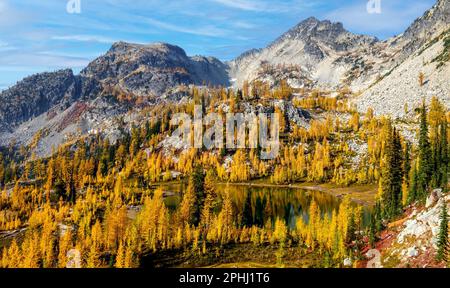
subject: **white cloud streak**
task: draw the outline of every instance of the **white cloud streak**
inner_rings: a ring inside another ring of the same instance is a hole
[[[262,1],[239,0],[213,0],[213,1],[232,8],[249,11],[267,11],[267,7],[268,8],[266,4],[261,2]]]
[[[42,53],[24,52],[18,52],[16,53],[8,53],[8,55],[0,55],[0,65],[2,69],[6,69],[7,66],[9,70],[15,67],[19,69],[22,67],[32,67],[36,66],[41,67],[55,68],[55,69],[71,67],[82,67],[86,66],[89,62],[89,60],[81,57],[76,57],[59,55]]]
[[[222,37],[228,35],[230,31],[223,29],[218,28],[214,26],[209,25],[199,28],[187,28],[181,25],[177,25],[146,17],[139,17],[143,22],[151,25],[158,28],[167,30],[177,32],[196,35],[202,36],[215,37]]]
[[[313,1],[297,0],[293,0],[282,2],[273,3],[275,2],[273,1],[253,0],[209,0],[227,7],[241,10],[246,11],[254,12],[277,13],[290,13],[301,10],[305,8],[314,6],[316,3]]]
[[[111,44],[117,41],[113,39],[106,37],[95,35],[66,35],[64,36],[55,36],[51,37],[52,40],[65,41],[87,42],[93,42],[105,44]]]

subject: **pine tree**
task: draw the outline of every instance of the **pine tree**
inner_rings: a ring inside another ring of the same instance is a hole
[[[355,239],[355,237],[357,229],[356,225],[356,221],[354,213],[351,213],[348,226],[347,233],[347,237],[346,242],[347,244],[351,244]]]
[[[442,206],[442,211],[440,217],[440,228],[438,238],[438,248],[437,255],[436,259],[439,261],[443,261],[447,262],[448,260],[449,244],[448,232],[449,233],[448,227],[448,223],[449,219],[447,209],[447,204],[444,202]]]
[[[425,201],[426,195],[432,175],[431,148],[429,140],[428,130],[427,113],[427,108],[424,100],[423,102],[422,109],[421,109],[419,141],[419,166],[417,171],[418,175],[417,191],[416,193],[418,200]]]
[[[125,252],[124,263],[124,268],[133,268],[134,264],[134,257],[133,259],[134,254],[132,249],[130,245],[127,245]]]
[[[410,204],[417,200],[418,196],[417,195],[418,188],[419,176],[417,170],[417,165],[414,161],[413,169],[412,167],[412,171],[410,174],[410,185],[408,195],[408,201],[406,201]]]
[[[371,248],[373,248],[375,247],[376,235],[376,221],[374,217],[372,215],[371,221],[370,219],[369,234],[368,232],[369,238],[369,244]]]
[[[404,173],[403,168],[404,167],[403,160],[403,151],[399,132],[394,128],[393,141],[393,145],[394,151],[392,167],[393,186],[392,191],[393,189],[393,198],[394,214],[401,212],[402,204],[402,195],[403,173]]]
[[[221,238],[221,243],[224,244],[228,242],[230,238],[231,231],[233,222],[233,207],[231,199],[230,193],[227,189],[222,196],[224,196],[222,205],[222,209],[219,215],[219,218],[222,225]]]
[[[389,122],[386,127],[388,137],[385,149],[385,161],[381,181],[381,199],[385,215],[389,218],[395,217],[400,211],[402,203],[403,166],[403,151],[399,134],[396,129],[392,129],[391,123]]]
[[[8,263],[8,267],[11,268],[20,268],[21,263],[23,255],[22,254],[18,245],[15,238],[12,242],[8,250],[8,257],[7,255]]]
[[[91,246],[88,253],[86,267],[89,268],[97,268],[100,266],[100,262],[99,257],[100,256],[99,252],[95,246],[96,245],[91,245]],[[116,267],[119,268],[121,267]]]
[[[377,232],[381,231],[384,227],[383,226],[383,220],[382,222],[383,216],[383,211],[382,211],[380,202],[377,202],[374,210],[373,217],[375,224],[375,231]]]
[[[58,267],[61,268],[65,268],[67,265],[68,260],[67,257],[67,253],[71,247],[72,245],[72,235],[71,231],[67,231],[59,240],[59,246],[58,263]]]
[[[440,183],[438,183],[438,185],[446,190],[448,183],[448,176],[450,160],[449,157],[449,149],[448,136],[447,127],[448,125],[447,120],[444,116],[441,124],[440,139],[440,158],[439,160],[441,164],[440,165],[440,171],[439,171],[441,176]]]
[[[406,182],[407,186],[408,187],[409,187],[410,181],[409,177],[411,170],[411,143],[408,141],[406,141],[404,151],[404,155],[403,159],[404,159],[403,171],[404,181]]]

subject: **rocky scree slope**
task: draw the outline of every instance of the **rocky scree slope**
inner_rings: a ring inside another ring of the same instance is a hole
[[[411,267],[416,268],[437,267],[444,268],[446,265],[442,262],[440,263],[436,261],[436,256],[440,224],[441,222],[440,217],[443,204],[450,208],[450,195],[444,195],[441,189],[437,189],[428,197],[426,207],[422,208],[418,208],[412,204],[405,218],[396,222],[390,224],[388,229],[382,235],[382,240],[376,244],[376,248],[380,253],[380,259],[379,267],[391,268],[398,267]]]
[[[360,112],[366,112],[368,107],[372,107],[377,114],[388,114],[397,117],[405,117],[424,98],[428,100],[434,95],[449,105],[450,97],[450,75],[449,71],[450,49],[450,2],[446,0],[438,0],[435,5],[419,18],[402,34],[384,41],[368,36],[354,34],[346,31],[341,23],[333,23],[327,20],[321,21],[312,17],[300,23],[264,49],[252,49],[229,63],[231,76],[236,87],[241,87],[245,81],[260,81],[267,82],[274,86],[282,79],[287,80],[290,85],[297,88],[306,87],[315,87],[334,90],[347,86],[354,92],[363,95],[354,100]],[[425,86],[418,88],[418,76],[421,71],[426,76]],[[405,113],[405,102],[411,108]]]
[[[450,108],[450,2],[446,0],[439,0],[432,8],[414,22],[403,34],[382,43],[387,54],[392,56],[387,58],[388,63],[384,65],[384,69],[377,69],[379,74],[367,88],[362,91],[362,95],[355,102],[361,112],[366,112],[368,107],[372,107],[377,115],[388,114],[396,118],[402,118],[413,112],[423,99],[429,100],[434,96],[436,96]],[[419,85],[419,73],[423,73],[425,80],[422,86]]]
[[[260,70],[268,66],[278,66],[289,65],[297,66],[304,76],[320,85],[333,86],[338,86],[344,73],[350,69],[351,63],[350,59],[346,64],[341,58],[363,48],[369,49],[372,45],[378,41],[375,37],[353,34],[344,29],[342,23],[333,23],[328,20],[322,21],[312,17],[301,22],[272,43],[266,48],[258,50],[252,50],[243,54],[235,60],[229,63],[230,69],[230,77],[234,79],[236,86],[241,86],[245,80],[250,82],[261,79]],[[287,76],[288,82],[296,80]]]

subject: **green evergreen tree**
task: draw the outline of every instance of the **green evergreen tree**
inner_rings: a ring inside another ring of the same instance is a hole
[[[447,128],[448,124],[446,118],[445,120],[445,116],[441,125],[440,138],[440,163],[441,161],[440,170],[441,178],[438,186],[442,187],[445,191],[446,190],[448,183],[449,162],[449,158],[448,135]]]
[[[444,202],[442,206],[442,211],[440,217],[440,228],[438,238],[438,248],[437,255],[436,259],[439,261],[443,261],[447,262],[448,260],[449,243],[448,234],[448,221],[449,221],[446,202],[445,204]]]
[[[410,180],[409,176],[412,168],[411,165],[411,143],[408,141],[407,140],[405,144],[404,155],[404,162],[403,171],[404,179],[408,187],[410,186]]]
[[[375,224],[375,231],[376,233],[381,231],[384,227],[383,226],[382,218],[383,220],[383,213],[381,207],[381,203],[379,202],[377,202],[374,210],[373,217]]]
[[[396,216],[401,212],[402,204],[402,194],[403,172],[403,151],[400,136],[396,129],[392,129],[391,123],[388,123],[388,131],[390,136],[386,144],[385,165],[383,170],[381,182],[383,195],[382,196],[382,203],[386,218],[390,219]]]
[[[391,170],[393,180],[392,181],[393,212],[395,216],[396,215],[401,212],[402,206],[402,194],[403,172],[403,152],[402,148],[400,135],[398,131],[394,128],[393,137],[393,152],[391,164],[392,165]]]
[[[410,204],[417,200],[418,180],[419,182],[418,175],[416,167],[416,165],[415,162],[411,173],[410,182],[410,186],[408,196],[408,203]]]
[[[356,239],[355,237],[356,233],[355,235],[357,229],[356,228],[356,224],[355,217],[354,213],[351,213],[348,225],[347,234],[346,244],[350,244]]]
[[[418,200],[424,201],[426,197],[429,184],[431,180],[433,170],[432,161],[432,156],[431,149],[428,132],[427,112],[427,108],[424,100],[423,102],[422,109],[421,109],[419,141],[419,166],[417,171],[418,175],[417,191],[416,193]]]

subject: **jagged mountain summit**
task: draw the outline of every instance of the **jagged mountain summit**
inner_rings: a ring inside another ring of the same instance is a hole
[[[342,62],[342,58],[358,50],[368,49],[379,40],[375,37],[354,34],[345,30],[342,23],[333,23],[327,20],[321,21],[312,17],[301,22],[272,43],[267,48],[247,52],[229,63],[231,77],[236,80],[236,85],[241,86],[245,80],[251,82],[256,80],[274,82],[281,79],[273,79],[271,74],[262,72],[269,67],[276,67],[295,66],[300,73],[306,77],[304,79],[286,78],[292,86],[303,86],[302,80],[308,79],[326,86],[338,86],[341,82],[343,74],[349,70],[354,58]]]
[[[237,87],[242,86],[245,81],[261,81],[276,86],[280,80],[286,80],[293,87],[314,87],[334,91],[346,86],[356,93],[362,95],[353,100],[359,109],[363,113],[371,106],[377,114],[389,114],[395,117],[403,117],[413,110],[423,99],[430,100],[434,95],[450,105],[450,68],[449,64],[450,44],[450,1],[438,0],[436,4],[413,23],[404,33],[384,41],[368,36],[354,34],[345,30],[341,23],[333,23],[327,20],[321,21],[313,17],[306,19],[277,39],[266,48],[248,51],[229,63],[230,67],[230,75]],[[422,72],[427,80],[422,87],[418,87],[418,74]],[[409,104],[409,109],[405,109],[405,103]]]
[[[396,117],[403,117],[412,112],[421,102],[423,98],[429,101],[435,95],[449,107],[450,103],[450,2],[446,0],[439,0],[431,9],[427,11],[410,26],[403,34],[380,43],[378,49],[383,49],[385,54],[381,62],[373,67],[369,73],[368,81],[362,84],[357,80],[353,82],[353,86],[361,91],[362,95],[355,100],[359,110],[363,113],[369,107],[373,108],[376,114],[386,114]],[[423,73],[425,80],[423,85],[419,85],[418,79],[419,73]]]
[[[437,36],[449,28],[450,18],[450,2],[446,0],[438,0],[436,4],[429,10],[424,13],[423,16],[415,20],[405,32],[397,37],[394,37],[391,42],[393,46],[403,46],[402,49],[404,53],[403,58],[415,51],[435,37]]]

